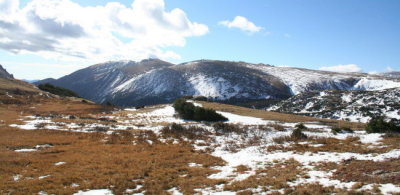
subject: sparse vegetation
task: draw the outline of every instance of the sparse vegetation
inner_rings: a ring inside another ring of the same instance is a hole
[[[174,109],[178,112],[179,116],[186,120],[205,121],[215,122],[216,121],[224,121],[228,119],[219,114],[214,110],[200,107],[196,106],[195,107],[193,103],[188,102],[187,103],[185,99],[176,99],[173,105]]]
[[[203,139],[206,137],[204,136],[208,134],[208,131],[202,128],[194,126],[185,127],[181,125],[174,123],[170,125],[163,128],[161,131],[164,135],[167,135],[172,136],[176,138],[180,138],[185,137],[191,139]]]
[[[38,85],[38,88],[44,91],[57,95],[61,96],[74,97],[79,97],[77,98],[81,97],[76,93],[72,91],[71,90],[56,86],[52,85],[53,84],[45,83],[47,84],[42,84]]]
[[[213,126],[216,132],[219,133],[223,134],[226,133],[241,133],[243,132],[243,128],[242,128],[237,125],[224,123],[222,122],[216,122],[218,123],[214,123]]]
[[[384,117],[378,117],[370,120],[365,128],[368,133],[386,133],[391,132],[400,133],[400,126],[395,123],[395,119],[394,121],[393,119],[387,122]]]

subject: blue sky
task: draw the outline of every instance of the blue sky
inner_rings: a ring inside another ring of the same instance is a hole
[[[19,78],[30,79],[40,79],[48,77],[59,77],[97,62],[122,59],[131,59],[136,60],[150,56],[158,57],[171,62],[177,63],[201,59],[210,59],[243,61],[255,63],[263,63],[282,66],[290,66],[314,69],[337,70],[341,67],[353,67],[349,70],[368,72],[383,72],[389,70],[400,70],[400,0],[338,0],[332,1],[310,0],[254,0],[250,1],[228,0],[154,0],[165,4],[163,12],[170,13],[173,9],[178,8],[183,11],[190,24],[196,23],[200,25],[182,29],[185,25],[173,32],[161,26],[154,26],[145,32],[159,31],[164,33],[145,36],[132,31],[138,30],[141,24],[132,23],[136,28],[129,32],[123,28],[117,32],[105,33],[101,41],[112,36],[123,43],[115,45],[111,42],[100,42],[83,36],[75,39],[67,28],[59,28],[67,32],[40,32],[44,35],[51,37],[64,36],[58,40],[68,37],[60,46],[54,49],[51,44],[50,51],[33,49],[27,51],[22,48],[0,47],[0,63]],[[119,1],[93,0],[66,0],[82,7],[91,6],[98,6],[103,7],[110,2],[118,2],[126,8],[132,8],[132,0]],[[63,22],[64,27],[70,22],[72,29],[76,21],[68,16],[47,15],[35,10],[36,14],[48,25],[50,19]],[[242,16],[250,23],[261,29],[253,32],[244,28],[235,27],[233,19],[237,16]],[[72,51],[81,40],[90,46],[78,48],[76,53],[83,56],[78,59],[70,58]],[[34,33],[8,37],[22,40],[38,34]],[[167,25],[174,25],[183,21],[180,13]],[[19,11],[25,9],[33,1],[20,1]],[[120,20],[133,21],[143,19],[134,14]],[[97,48],[93,47],[93,43],[109,45],[110,50],[102,47]],[[91,28],[86,28],[84,23],[79,23],[87,33]],[[141,5],[146,10],[150,10],[143,0]],[[117,53],[117,45],[122,45],[121,53]],[[133,40],[141,40],[132,44],[127,44]],[[38,0],[35,7],[41,6]],[[56,6],[67,6],[70,4],[62,4]],[[229,29],[228,23],[233,24]],[[112,56],[109,52],[116,52]],[[222,24],[224,20],[226,25]]]

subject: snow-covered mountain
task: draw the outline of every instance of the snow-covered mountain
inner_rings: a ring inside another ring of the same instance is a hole
[[[372,91],[345,91],[331,90],[319,92],[308,92],[294,96],[271,107],[267,110],[280,112],[293,113],[322,118],[326,118],[344,120],[355,122],[367,122],[373,117],[380,116],[384,116],[389,119],[400,119],[400,88],[391,88],[393,89],[388,89]]]
[[[100,102],[109,101],[117,105],[127,106],[157,104],[169,102],[181,96],[205,96],[217,101],[229,101],[234,102],[271,99],[286,99],[294,95],[310,91],[331,89],[344,90],[380,90],[393,87],[400,87],[400,82],[394,79],[382,76],[357,73],[338,73],[287,67],[278,67],[262,64],[253,64],[242,62],[236,62],[205,60],[193,61],[176,65],[156,59],[151,59],[138,62],[128,61],[110,62],[99,64],[83,69],[51,82],[53,84],[73,90],[85,98]]]
[[[399,78],[400,80],[400,71],[394,71],[390,72],[383,73],[379,74],[381,75],[392,78]]]

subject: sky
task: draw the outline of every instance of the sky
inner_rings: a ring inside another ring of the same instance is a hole
[[[0,64],[18,79],[42,79],[50,77],[57,78],[94,64],[117,60],[139,60],[149,58],[156,58],[175,63],[204,59],[240,61],[332,71],[373,73],[391,71],[400,71],[400,0],[338,0],[332,1],[310,0],[182,0],[7,0],[0,0]]]

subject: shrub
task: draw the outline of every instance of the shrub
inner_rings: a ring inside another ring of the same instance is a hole
[[[81,97],[76,93],[70,90],[60,87],[55,86],[48,83],[44,84],[41,84],[37,87],[40,89],[44,91],[46,91],[53,94],[61,96],[74,97],[79,97],[77,98]]]
[[[351,133],[355,132],[350,128],[348,127],[339,128],[341,127],[332,127],[331,132],[336,135],[338,133]]]
[[[204,96],[196,96],[192,98],[193,100],[204,101],[208,101],[208,98]]]
[[[294,129],[291,135],[291,138],[295,140],[306,139],[307,139],[307,135],[305,135],[302,131],[302,129],[297,128],[295,129]]]
[[[107,127],[105,127],[97,126],[93,128],[88,131],[101,132],[106,132],[110,129]]]
[[[396,121],[394,120],[393,119],[388,122],[386,121],[384,117],[377,117],[372,119],[367,123],[366,130],[369,133],[384,133],[391,132],[400,133],[400,126],[396,124]]]
[[[174,123],[169,126],[164,127],[161,131],[164,135],[167,135],[172,136],[177,138],[186,137],[190,139],[202,139],[208,132],[204,129],[200,127],[193,126],[185,127],[179,124]]]
[[[239,133],[243,132],[243,129],[241,128],[237,125],[229,124],[221,122],[216,122],[218,123],[213,124],[213,126],[216,132],[219,133],[231,133],[236,132],[234,133]]]
[[[277,123],[272,124],[270,126],[276,130],[279,131],[285,131],[285,127]]]
[[[307,127],[302,123],[300,123],[295,126],[297,129],[307,129]]]
[[[184,99],[181,98],[176,100],[175,101],[173,105],[174,108],[178,113],[180,117],[186,120],[205,121],[209,121],[213,122],[218,121],[225,121],[228,119],[223,116],[219,114],[214,110],[200,107],[196,106],[195,107],[193,103],[188,102]]]
[[[293,131],[291,135],[291,138],[295,140],[306,139],[307,139],[307,135],[305,135],[302,131],[307,129],[304,124],[300,123],[295,126],[296,127]]]

